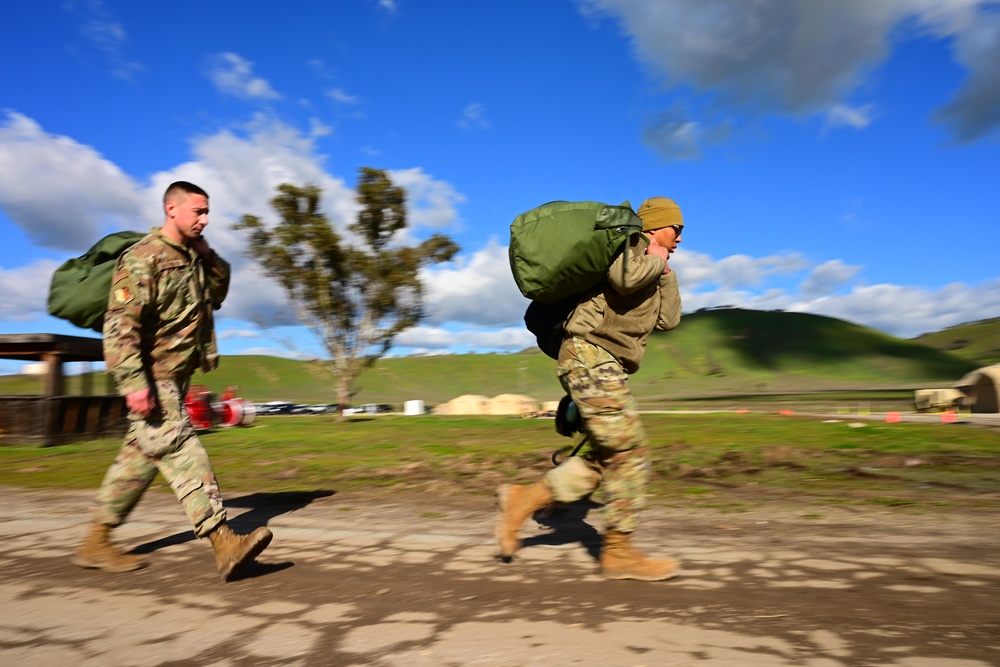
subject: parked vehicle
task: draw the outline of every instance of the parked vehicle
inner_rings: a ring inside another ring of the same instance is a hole
[[[392,405],[388,404],[377,404],[371,403],[361,405],[360,408],[361,412],[368,414],[376,414],[392,412]]]
[[[283,414],[290,413],[294,406],[292,403],[280,401],[272,401],[264,403],[258,405],[259,413],[268,415]]]

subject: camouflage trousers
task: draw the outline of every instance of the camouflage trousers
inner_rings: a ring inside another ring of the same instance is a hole
[[[190,520],[198,537],[204,537],[227,518],[217,480],[206,451],[195,433],[183,405],[188,383],[186,378],[181,383],[169,380],[156,380],[157,406],[149,417],[145,419],[134,413],[129,415],[130,425],[116,459],[107,472],[99,490],[93,518],[94,522],[114,526],[123,524],[159,471],[172,488]]]
[[[580,456],[572,457],[546,474],[545,481],[552,490],[554,498],[561,502],[572,502],[588,495],[600,486],[605,503],[604,512],[607,528],[621,532],[633,532],[638,524],[638,515],[644,505],[651,464],[644,430],[639,416],[636,402],[629,389],[627,373],[609,352],[575,336],[564,341],[559,352],[558,369],[560,382],[575,403],[581,415],[585,432],[589,437],[590,449]]]

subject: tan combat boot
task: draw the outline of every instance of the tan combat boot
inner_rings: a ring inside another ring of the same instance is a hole
[[[551,490],[543,481],[528,485],[520,485],[504,484],[499,486],[497,492],[497,501],[498,505],[496,531],[498,546],[498,558],[509,559],[521,546],[521,541],[518,536],[518,531],[526,519],[538,510],[552,504],[554,500]]]
[[[248,535],[238,535],[224,522],[219,525],[208,535],[215,553],[217,568],[223,580],[227,581],[242,567],[255,559],[269,544],[273,536],[272,532],[266,527],[259,527]]]
[[[77,552],[70,560],[73,564],[86,568],[94,568],[114,572],[130,572],[145,567],[147,563],[138,557],[126,554],[110,542],[109,536],[113,527],[105,524],[92,524],[86,539]]]
[[[630,541],[630,534],[609,530],[605,534],[600,559],[603,576],[608,579],[632,579],[644,581],[658,581],[676,577],[680,572],[679,563],[668,559],[658,560],[649,558],[632,547]]]

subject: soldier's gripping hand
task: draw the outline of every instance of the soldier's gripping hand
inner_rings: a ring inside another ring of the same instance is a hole
[[[151,414],[155,406],[155,399],[152,392],[148,387],[131,393],[126,396],[126,404],[130,411],[138,414],[145,418]]]
[[[658,244],[655,239],[651,239],[650,244],[646,252],[647,255],[653,255],[661,257],[664,261],[665,265],[662,274],[665,275],[670,272],[668,261],[670,255],[670,251],[666,248]]]
[[[189,239],[187,243],[190,248],[200,255],[205,255],[211,252],[211,249],[207,241],[204,237],[199,235],[193,238]]]

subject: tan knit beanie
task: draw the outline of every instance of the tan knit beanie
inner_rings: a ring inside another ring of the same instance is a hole
[[[643,223],[642,231],[654,231],[672,225],[685,226],[679,206],[671,199],[663,197],[653,197],[644,201],[636,213]]]

